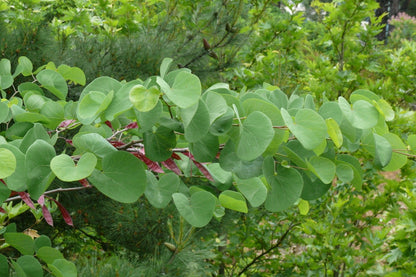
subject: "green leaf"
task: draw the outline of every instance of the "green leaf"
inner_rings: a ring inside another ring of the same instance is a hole
[[[73,143],[76,148],[83,153],[86,152],[91,152],[98,156],[98,157],[102,158],[108,154],[112,153],[117,151],[107,140],[100,135],[96,133],[92,133],[84,134],[78,133],[73,139]]]
[[[1,59],[0,62],[0,89],[6,89],[12,86],[14,80],[12,75],[11,74],[11,65],[9,60],[7,59]]]
[[[228,106],[225,100],[221,95],[217,93],[212,91],[208,91],[203,94],[203,99],[205,102],[209,112],[210,124],[211,124],[218,118],[226,113],[228,109]]]
[[[364,148],[368,151],[369,151],[372,156],[375,157],[375,164],[382,167],[386,166],[390,161],[392,157],[392,147],[388,140],[385,138],[377,134],[373,133],[369,133],[368,135],[364,137],[362,143]]]
[[[78,120],[82,123],[88,125],[95,121],[100,114],[105,111],[110,104],[114,95],[113,90],[106,94],[98,91],[91,91],[84,96],[78,105],[77,112]]]
[[[200,100],[195,106],[188,107],[187,109],[182,109],[181,114],[184,125],[185,131],[185,139],[189,142],[196,142],[202,139],[208,132],[210,125],[210,121],[208,109],[204,101]]]
[[[25,277],[43,277],[43,270],[41,265],[37,259],[32,256],[26,255],[17,259],[16,264],[18,264],[23,272]]]
[[[18,65],[16,69],[16,72],[21,72],[23,76],[28,76],[32,75],[33,68],[33,64],[32,63],[27,57],[23,56],[20,56],[18,60]]]
[[[181,216],[190,224],[195,227],[203,227],[209,223],[213,215],[217,202],[217,198],[212,194],[206,191],[200,191],[193,193],[190,199],[181,193],[174,193],[172,196],[175,205]]]
[[[274,132],[271,121],[266,115],[261,112],[257,111],[248,115],[243,124],[240,128],[242,129],[239,141],[237,147],[236,153],[239,158],[246,161],[250,161],[255,159],[261,155],[267,148],[271,142],[274,136]]]
[[[325,120],[327,125],[328,133],[330,137],[334,143],[337,148],[339,148],[342,146],[343,142],[343,136],[339,126],[337,122],[332,118],[329,118]]]
[[[172,154],[172,150],[176,145],[176,136],[172,130],[161,125],[155,132],[150,131],[144,133],[144,147],[146,155],[148,158],[154,161],[164,161],[168,159]]]
[[[89,92],[94,91],[98,91],[103,93],[106,95],[112,91],[117,93],[122,86],[120,82],[112,78],[106,76],[102,76],[95,79],[85,87],[80,96],[79,101],[80,102]]]
[[[150,204],[157,208],[165,208],[168,204],[172,198],[172,194],[178,191],[179,187],[180,181],[179,177],[174,173],[169,173],[161,176],[158,182],[156,178],[152,173],[147,171],[147,184],[146,189],[144,193]]]
[[[173,59],[169,58],[164,58],[161,64],[160,69],[160,75],[162,79],[164,79],[173,61]]]
[[[62,259],[56,259],[52,264],[48,264],[48,267],[56,277],[77,277],[77,270],[75,264],[66,260]]]
[[[309,176],[304,173],[302,173],[303,185],[302,193],[301,194],[301,198],[305,200],[313,200],[317,199],[322,196],[328,191],[331,186],[331,184],[325,184],[318,178],[313,175]]]
[[[49,143],[51,141],[49,136],[45,129],[41,124],[37,123],[32,126],[34,127],[27,131],[20,145],[20,150],[25,154],[27,150],[36,140],[40,139],[45,141]]]
[[[0,255],[0,276],[9,276],[9,266],[8,262],[7,257],[1,254]]]
[[[282,109],[281,112],[283,118],[286,124],[289,129],[293,134],[301,143],[307,150],[312,150],[320,146],[326,138],[327,134],[327,127],[324,119],[316,112],[310,109],[305,109],[299,110],[296,114],[294,121],[288,112],[284,109]]]
[[[9,150],[4,148],[0,148],[0,179],[3,179],[11,175],[15,172],[16,168],[16,158],[13,153]]]
[[[197,103],[201,94],[201,85],[200,81],[198,77],[190,73],[185,71],[180,71],[176,76],[171,88],[163,91],[172,102],[176,105],[181,108],[186,108],[191,106]]]
[[[45,126],[50,129],[56,129],[59,124],[65,119],[63,106],[57,102],[52,101],[48,101],[43,105],[41,110],[40,111],[41,114],[46,117],[49,121]]]
[[[0,123],[5,122],[8,118],[9,114],[9,110],[10,111],[8,106],[6,102],[0,102]]]
[[[39,249],[38,249],[36,253],[38,258],[39,258],[47,264],[52,263],[57,259],[64,259],[64,258],[61,252],[58,250],[49,246],[44,246]]]
[[[300,200],[298,206],[300,214],[303,215],[307,215],[309,211],[310,207],[309,206],[309,202],[305,200],[301,199]]]
[[[301,175],[296,169],[290,168],[286,168],[279,165],[275,173],[274,168],[274,162],[273,158],[269,156],[264,160],[263,171],[265,177],[270,187],[265,204],[266,209],[273,212],[282,211],[288,208],[296,202],[300,197],[302,192],[303,184],[303,180]]]
[[[97,163],[97,159],[95,155],[91,153],[87,152],[88,153],[83,154],[75,166],[74,160],[69,155],[63,154],[56,156],[50,161],[50,166],[54,174],[61,180],[67,182],[71,182],[79,180],[86,178],[91,175]]]
[[[36,79],[48,90],[60,99],[64,101],[66,97],[68,92],[68,87],[66,82],[63,76],[57,72],[52,70],[46,69],[41,71],[36,75]]]
[[[394,111],[388,102],[383,99],[379,99],[376,103],[377,103],[377,106],[376,107],[383,116],[386,121],[392,121],[395,117],[395,113]]]
[[[149,88],[148,89],[141,85],[136,85],[131,89],[129,94],[129,98],[133,105],[138,111],[143,112],[147,112],[153,109],[156,105],[158,103],[160,92],[156,86]]]
[[[235,191],[227,190],[222,192],[219,196],[219,200],[222,206],[225,208],[233,210],[240,212],[247,213],[248,211],[247,205],[244,196],[240,193]]]
[[[124,203],[132,203],[138,200],[145,190],[146,184],[146,176],[143,163],[130,153],[122,151],[117,151],[115,152],[107,153],[102,160],[102,171],[95,170],[89,178],[88,178],[95,187],[101,192],[107,196],[117,201]]]
[[[114,96],[110,104],[105,111],[105,118],[110,121],[114,120],[117,117],[132,108],[133,106],[132,102],[129,99],[129,95],[130,91],[133,87],[137,85],[142,84],[142,80],[134,80],[124,84],[123,84],[121,88],[117,91],[115,91]]]
[[[336,174],[341,181],[345,183],[349,183],[353,180],[354,176],[354,169],[348,162],[338,161],[336,163]]]
[[[359,161],[354,157],[349,155],[343,154],[341,155],[337,155],[337,160],[346,162],[350,165],[354,172],[354,177],[351,182],[354,187],[358,190],[361,190],[362,186],[362,181],[363,175],[361,165]]]
[[[242,179],[236,178],[236,182],[238,190],[240,191],[249,202],[251,206],[256,207],[257,207],[264,203],[267,197],[267,189],[263,182],[262,182],[260,178],[256,177],[248,179]]]
[[[219,144],[218,137],[210,134],[209,132],[207,135],[200,140],[196,142],[190,144],[189,147],[191,152],[194,156],[195,160],[199,162],[212,162],[215,158],[219,150]]]
[[[339,126],[342,122],[344,118],[343,115],[343,114],[338,103],[333,101],[329,102],[325,102],[324,105],[323,103],[319,110],[319,114],[325,119],[333,118],[338,124]]]
[[[326,158],[322,157],[311,157],[307,163],[308,167],[323,183],[327,184],[331,183],[335,176],[336,171],[336,167],[334,163],[330,160]]]
[[[25,234],[21,233],[15,233],[9,232],[11,233],[5,233],[4,236],[5,242],[16,249],[23,255],[33,255],[34,251],[34,243],[33,239],[29,236]]]
[[[411,134],[413,135],[409,135],[407,139],[407,144],[410,146],[410,150],[415,153],[416,153],[416,134]]]
[[[34,241],[34,245],[35,251],[37,251],[42,247],[46,246],[51,247],[51,240],[45,235],[41,235],[41,236],[35,239]]]
[[[45,191],[54,177],[53,173],[51,172],[50,165],[51,160],[55,157],[56,153],[54,148],[48,143],[42,140],[37,140],[28,148],[26,155],[26,161],[27,183],[28,191],[32,199],[38,199]]]
[[[402,141],[399,136],[398,137],[396,134],[388,133],[382,136],[390,143],[393,150],[393,151],[390,162],[382,169],[385,171],[394,171],[401,168],[402,167],[406,164],[408,160],[406,156],[400,153],[400,152],[405,153],[406,151],[406,146]]]
[[[360,129],[369,129],[377,125],[379,116],[379,112],[377,110],[373,105],[368,102],[364,100],[358,100],[353,103],[352,110],[349,102],[342,97],[339,97],[338,102],[341,109],[346,119],[351,123],[353,127]]]
[[[216,136],[221,136],[225,134],[231,129],[233,121],[234,113],[233,109],[229,107],[228,106],[226,113],[216,119],[211,125],[209,131],[212,134]]]
[[[371,91],[364,89],[358,89],[351,94],[350,99],[351,103],[354,103],[360,100],[363,100],[368,102],[377,101],[381,98],[380,97]]]
[[[86,78],[84,73],[80,68],[76,67],[72,67],[62,64],[57,69],[58,72],[63,76],[65,80],[68,80],[76,84],[79,84],[83,86],[86,84]]]
[[[7,187],[3,185],[1,185],[0,188],[0,206],[10,195],[11,191],[8,187],[7,185]]]
[[[17,191],[23,191],[27,189],[26,166],[25,155],[16,147],[10,144],[0,144],[0,149],[3,148],[10,150],[13,154],[16,159],[16,168],[13,174],[6,178],[7,187],[12,190]]]

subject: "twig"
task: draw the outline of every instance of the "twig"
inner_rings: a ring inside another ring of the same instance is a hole
[[[83,187],[79,187],[63,188],[58,188],[53,190],[47,191],[42,194],[46,195],[51,194],[59,192],[74,191],[81,190],[93,187],[91,186],[81,186]],[[21,197],[19,196],[13,196],[15,197],[11,197],[5,200],[4,202],[10,202],[12,201],[21,199]]]

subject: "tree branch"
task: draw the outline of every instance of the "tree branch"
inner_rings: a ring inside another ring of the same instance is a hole
[[[83,187],[79,187],[63,188],[58,188],[53,190],[47,191],[42,194],[46,195],[51,194],[59,192],[74,191],[81,190],[93,187],[91,186],[81,186]],[[4,202],[10,202],[12,201],[21,199],[21,197],[19,196],[13,196],[15,197],[11,197],[5,200]]]

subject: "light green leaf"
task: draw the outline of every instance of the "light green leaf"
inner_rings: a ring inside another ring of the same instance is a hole
[[[369,129],[377,125],[379,116],[379,113],[375,107],[370,103],[364,100],[358,100],[353,103],[352,110],[349,102],[342,97],[339,97],[338,100],[339,105],[346,119],[351,123],[353,127],[360,129]]]
[[[57,126],[65,119],[63,106],[57,102],[53,101],[48,101],[43,105],[41,110],[40,111],[41,114],[46,117],[49,121],[45,126],[50,129],[56,129]]]
[[[133,105],[131,101],[129,101],[129,94],[131,89],[135,86],[144,83],[140,80],[134,80],[124,84],[123,84],[121,88],[117,91],[115,91],[114,96],[110,104],[105,111],[105,118],[110,121],[114,120],[117,117],[127,111],[131,108],[133,107]]]
[[[10,144],[1,144],[0,149],[3,148],[10,150],[13,154],[16,159],[16,168],[13,174],[7,177],[5,181],[6,181],[7,185],[8,188],[15,191],[23,191],[27,189],[26,166],[25,155],[16,147]]]
[[[60,99],[64,101],[66,97],[68,92],[68,87],[66,82],[63,76],[57,72],[52,70],[46,69],[41,71],[36,75],[36,79],[48,90]]]
[[[196,142],[202,139],[208,132],[210,125],[210,121],[208,109],[204,101],[200,100],[196,105],[198,107],[192,106],[186,109],[181,110],[182,119],[184,123],[185,133],[185,137],[188,142]]]
[[[221,136],[225,134],[231,129],[234,115],[234,112],[232,108],[228,107],[226,113],[219,117],[214,121],[210,127],[209,132],[214,135],[217,136]]]
[[[191,106],[197,103],[201,94],[201,85],[200,81],[198,77],[190,73],[185,71],[180,71],[176,76],[171,88],[163,91],[167,96],[173,103],[181,108],[186,108]]]
[[[172,198],[172,194],[178,191],[179,187],[180,181],[179,177],[174,173],[169,173],[161,176],[158,181],[152,172],[146,171],[147,179],[147,184],[146,189],[144,193],[150,204],[157,208],[161,209],[166,207]]]
[[[11,175],[15,172],[16,168],[16,158],[13,153],[9,150],[4,148],[0,148],[0,179],[3,179]]]
[[[282,109],[281,112],[283,118],[286,124],[289,129],[293,134],[301,143],[307,150],[312,150],[320,146],[326,138],[327,134],[327,127],[324,119],[316,112],[310,109],[303,109],[298,111],[295,117],[294,121],[288,112],[284,109]]]
[[[86,152],[91,152],[98,156],[98,157],[102,158],[108,154],[117,151],[107,140],[100,135],[96,133],[91,133],[85,134],[79,133],[73,137],[73,143],[77,150],[83,153]]]
[[[311,157],[307,163],[308,167],[323,183],[327,184],[331,183],[335,176],[336,171],[336,167],[334,163],[330,160],[326,158],[322,157]]]
[[[48,264],[48,267],[56,277],[77,277],[77,270],[75,264],[66,260],[62,259],[56,259],[52,264]]]
[[[256,207],[261,206],[259,205],[263,204],[267,197],[267,189],[263,182],[262,182],[260,178],[256,177],[248,179],[242,179],[236,178],[236,182],[238,190],[240,191],[249,202],[251,206]]]
[[[20,267],[20,269],[24,272],[24,276],[27,277],[43,277],[43,270],[41,265],[37,259],[32,256],[28,255],[24,255],[26,256],[19,257],[16,262]]]
[[[7,59],[1,59],[0,62],[0,89],[6,89],[10,87],[13,83],[14,80],[12,75],[11,74],[11,65],[9,60]]]
[[[218,137],[209,133],[206,135],[200,140],[196,142],[190,144],[189,147],[191,152],[194,156],[195,160],[199,162],[212,162],[215,158],[219,150],[219,144]]]
[[[332,118],[328,118],[324,121],[326,121],[328,132],[329,135],[332,140],[337,148],[339,148],[342,146],[343,142],[343,136],[339,126],[337,122]]]
[[[190,224],[195,227],[203,227],[209,223],[213,215],[217,202],[217,198],[212,194],[206,191],[199,191],[194,193],[193,193],[190,199],[181,193],[174,193],[172,196],[175,205],[181,216]]]
[[[362,182],[363,174],[361,165],[357,158],[354,157],[349,155],[343,154],[339,155],[336,156],[337,160],[339,160],[335,162],[342,161],[344,161],[350,165],[354,172],[354,177],[351,182],[354,187],[358,190],[362,190]]]
[[[406,153],[406,146],[402,141],[399,136],[396,135],[396,134],[388,133],[382,136],[390,143],[393,150],[393,151],[390,162],[382,169],[385,171],[394,171],[401,168],[402,167],[406,164],[408,160],[406,156],[399,152]]]
[[[86,125],[93,123],[94,121],[110,104],[114,95],[113,90],[106,94],[98,91],[91,91],[84,96],[78,105],[77,112],[78,120],[82,123]]]
[[[0,123],[4,122],[8,119],[9,113],[9,108],[6,102],[0,102]]]
[[[164,79],[173,61],[173,59],[169,58],[164,58],[161,64],[160,69],[160,75],[162,79]]]
[[[248,211],[247,205],[244,196],[240,193],[235,191],[227,190],[226,190],[219,195],[219,200],[221,204],[224,208],[226,208],[240,212],[247,213]]]
[[[112,91],[117,93],[122,86],[120,82],[112,78],[106,76],[102,76],[95,79],[85,87],[80,96],[79,101],[80,102],[89,92],[94,91],[98,91],[103,93],[106,95]]]
[[[76,165],[75,165],[74,161],[69,155],[63,154],[56,156],[50,161],[50,166],[54,174],[61,180],[67,182],[71,182],[79,180],[86,178],[91,175],[97,163],[97,159],[95,155],[91,153],[87,152],[88,153],[83,154]]]
[[[413,135],[409,135],[407,139],[407,144],[410,146],[410,150],[415,153],[416,153],[416,134],[411,134]]]
[[[57,259],[64,259],[63,254],[56,249],[49,246],[44,246],[37,250],[37,257],[39,258],[47,264],[52,263]]]
[[[266,115],[261,112],[257,111],[248,115],[243,124],[240,128],[242,129],[239,141],[237,147],[236,153],[239,158],[246,161],[250,161],[255,159],[261,155],[267,148],[271,142],[274,136],[274,132],[271,121]]]
[[[354,169],[348,162],[338,161],[336,163],[336,174],[341,181],[345,183],[348,183],[352,181],[354,177]]]
[[[65,65],[61,64],[57,69],[58,72],[63,76],[65,80],[68,80],[76,84],[79,84],[83,86],[86,84],[86,78],[84,73],[80,68],[76,67],[72,67]]]
[[[305,200],[301,199],[300,200],[298,206],[300,214],[303,215],[307,215],[309,211],[310,207],[309,206],[309,202]]]
[[[138,200],[145,190],[146,184],[146,176],[143,163],[137,158],[128,152],[120,151],[107,153],[102,160],[102,171],[95,170],[89,178],[90,182],[101,192],[107,196],[117,201],[124,203],[132,203]]]
[[[149,88],[148,89],[141,85],[136,85],[131,89],[129,94],[129,98],[133,105],[138,111],[143,112],[147,112],[152,110],[156,105],[158,103],[160,92],[156,86]]]
[[[20,71],[21,72],[23,76],[29,76],[32,74],[33,68],[32,62],[26,57],[24,56],[20,56],[18,60],[18,65],[16,69],[16,71]]]
[[[210,123],[211,124],[218,118],[226,113],[228,109],[228,106],[224,98],[218,93],[211,91],[209,91],[204,93],[202,97],[206,104],[209,113]]]

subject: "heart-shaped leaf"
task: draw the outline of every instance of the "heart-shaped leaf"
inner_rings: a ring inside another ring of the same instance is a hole
[[[256,177],[248,179],[242,179],[236,178],[237,187],[238,189],[245,197],[253,207],[257,207],[263,204],[267,197],[267,189],[263,182],[262,182],[260,178]]]
[[[97,163],[97,159],[95,155],[91,153],[87,152],[88,153],[83,154],[75,166],[73,159],[69,155],[63,154],[59,155],[55,157],[51,160],[50,166],[54,174],[61,180],[67,182],[71,182],[79,180],[86,178],[91,175]]]
[[[78,120],[82,123],[86,125],[91,124],[101,113],[105,111],[110,104],[114,95],[113,90],[106,94],[102,92],[98,91],[91,91],[82,98],[79,102],[77,112]]]
[[[181,108],[186,108],[191,106],[197,103],[199,98],[201,94],[201,85],[200,81],[198,77],[186,71],[180,71],[176,76],[173,83],[171,88],[162,88],[163,91],[172,102],[176,105]]]
[[[358,100],[354,102],[351,110],[351,106],[345,98],[339,96],[338,103],[340,107],[345,118],[351,123],[353,127],[360,129],[368,129],[373,127],[377,125],[379,117],[379,113],[375,107],[370,103],[364,100]]]
[[[44,246],[37,250],[37,257],[47,263],[52,263],[57,259],[64,259],[64,258],[61,252],[58,250],[49,246]]]
[[[91,152],[101,158],[112,152],[116,152],[117,151],[105,138],[100,135],[96,133],[78,133],[73,139],[73,143],[77,150],[81,152]]]
[[[145,88],[144,86],[140,85],[136,85],[131,89],[129,94],[129,98],[133,105],[138,111],[143,112],[147,112],[153,109],[156,105],[158,103],[160,92],[156,86],[149,88]]]
[[[210,125],[210,117],[207,106],[204,101],[200,100],[197,104],[186,109],[181,110],[182,119],[183,119],[185,130],[185,137],[188,142],[195,142],[201,140],[207,133],[209,129]]]
[[[224,208],[226,208],[240,212],[247,213],[248,211],[247,205],[244,196],[240,193],[235,191],[227,190],[226,190],[219,195],[219,200],[221,204]]]
[[[221,95],[217,93],[212,91],[208,91],[203,94],[203,99],[205,102],[209,112],[210,124],[211,124],[219,117],[223,115],[227,112],[228,108],[227,104],[225,100]]]
[[[52,264],[48,264],[48,267],[56,277],[77,277],[77,270],[75,264],[64,259],[56,259]]]
[[[271,142],[274,136],[274,132],[272,124],[270,119],[266,115],[258,111],[256,111],[248,115],[241,127],[242,129],[239,141],[237,147],[236,153],[239,158],[246,161],[250,161],[255,159],[261,155],[267,148]]]
[[[145,196],[152,205],[157,208],[165,208],[168,204],[172,198],[172,194],[178,191],[180,180],[178,176],[174,173],[169,173],[161,176],[158,181],[155,176],[151,173],[147,171],[147,184],[145,192]]]
[[[308,167],[323,183],[327,184],[331,183],[333,179],[335,176],[336,171],[336,167],[334,163],[330,160],[326,158],[322,157],[311,157],[307,163]]]
[[[41,71],[36,75],[36,79],[48,90],[60,99],[64,101],[66,97],[68,92],[68,87],[66,82],[63,76],[57,72],[49,69],[46,69]]]
[[[143,163],[130,153],[122,151],[115,151],[117,152],[112,152],[105,155],[102,161],[102,171],[94,170],[92,174],[88,179],[98,190],[107,196],[117,201],[124,203],[133,203],[141,196],[145,189],[146,185],[146,176]]]
[[[175,205],[181,216],[190,224],[195,227],[203,227],[209,223],[214,213],[215,207],[217,202],[217,198],[212,194],[206,191],[200,191],[193,193],[190,199],[181,193],[174,193],[172,196]]]

